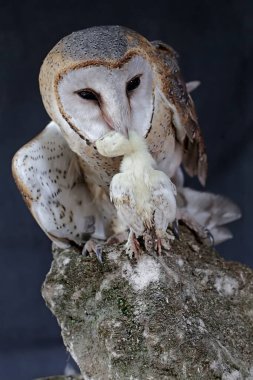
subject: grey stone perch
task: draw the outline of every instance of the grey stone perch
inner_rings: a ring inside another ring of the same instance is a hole
[[[137,264],[125,255],[123,244],[104,248],[104,265],[100,264],[96,258],[85,258],[76,250],[68,250],[53,249],[54,260],[43,286],[42,293],[47,305],[56,317],[61,328],[64,343],[78,365],[85,380],[118,380],[220,379],[225,380],[253,379],[253,271],[238,263],[224,261],[213,249],[198,243],[194,236],[185,228],[181,228],[181,241],[175,241],[170,253],[161,257],[144,254]]]
[[[84,380],[83,377],[79,376],[74,376],[70,375],[68,376],[53,376],[40,378],[34,379],[37,380]]]

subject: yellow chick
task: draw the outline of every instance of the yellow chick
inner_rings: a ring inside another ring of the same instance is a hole
[[[163,172],[155,169],[156,164],[148,150],[145,140],[134,131],[130,131],[128,138],[117,132],[110,132],[95,143],[100,154],[107,157],[113,157],[124,155],[120,168],[120,173],[113,176],[110,186],[110,197],[116,208],[119,219],[131,230],[127,242],[127,252],[138,258],[141,250],[138,238],[142,237],[145,246],[147,250],[155,248],[160,255],[163,248],[170,249],[170,241],[175,237],[166,232],[169,224],[175,221],[177,208],[176,203],[176,188],[167,175]]]

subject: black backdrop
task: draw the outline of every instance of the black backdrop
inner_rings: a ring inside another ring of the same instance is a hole
[[[170,44],[179,52],[181,65],[186,80],[200,79],[203,84],[193,95],[206,142],[209,160],[209,175],[207,186],[209,190],[227,195],[239,204],[243,212],[243,219],[233,224],[234,239],[220,246],[219,251],[227,258],[240,261],[252,266],[252,219],[253,207],[251,199],[253,194],[252,163],[253,142],[252,121],[253,113],[250,106],[253,100],[252,71],[253,5],[251,1],[180,0],[132,1],[50,1],[0,1],[0,123],[1,127],[0,158],[0,200],[1,204],[0,283],[1,310],[0,317],[0,379],[23,380],[63,372],[68,357],[61,342],[60,333],[54,318],[47,309],[40,294],[40,287],[51,262],[50,243],[30,215],[16,188],[10,172],[11,159],[15,151],[40,131],[49,120],[41,101],[38,86],[38,72],[43,59],[58,40],[73,31],[95,25],[120,24],[136,30],[151,40],[160,39]]]

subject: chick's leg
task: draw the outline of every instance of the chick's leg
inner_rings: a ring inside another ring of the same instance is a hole
[[[171,249],[171,241],[174,241],[175,237],[175,236],[165,231],[160,230],[156,230],[155,249],[158,255],[161,255],[162,253],[162,249],[164,249],[168,251]]]
[[[171,234],[165,231],[158,229],[154,230],[156,231],[151,231],[147,232],[143,235],[144,243],[145,247],[148,252],[152,252],[155,250],[159,256],[162,254],[162,249],[164,249],[168,251],[171,249],[171,242],[175,239],[174,235]]]
[[[140,243],[139,242],[136,237],[135,233],[134,233],[131,229],[128,238],[128,240],[126,244],[126,251],[130,258],[134,258],[133,257],[137,259],[140,257],[141,253]]]

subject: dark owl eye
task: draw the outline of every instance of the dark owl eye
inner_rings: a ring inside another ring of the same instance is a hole
[[[89,100],[93,100],[98,101],[98,95],[92,91],[90,90],[80,90],[76,92],[82,99]]]
[[[130,92],[136,89],[140,84],[140,75],[137,75],[128,82],[127,81],[126,91],[129,92]]]

